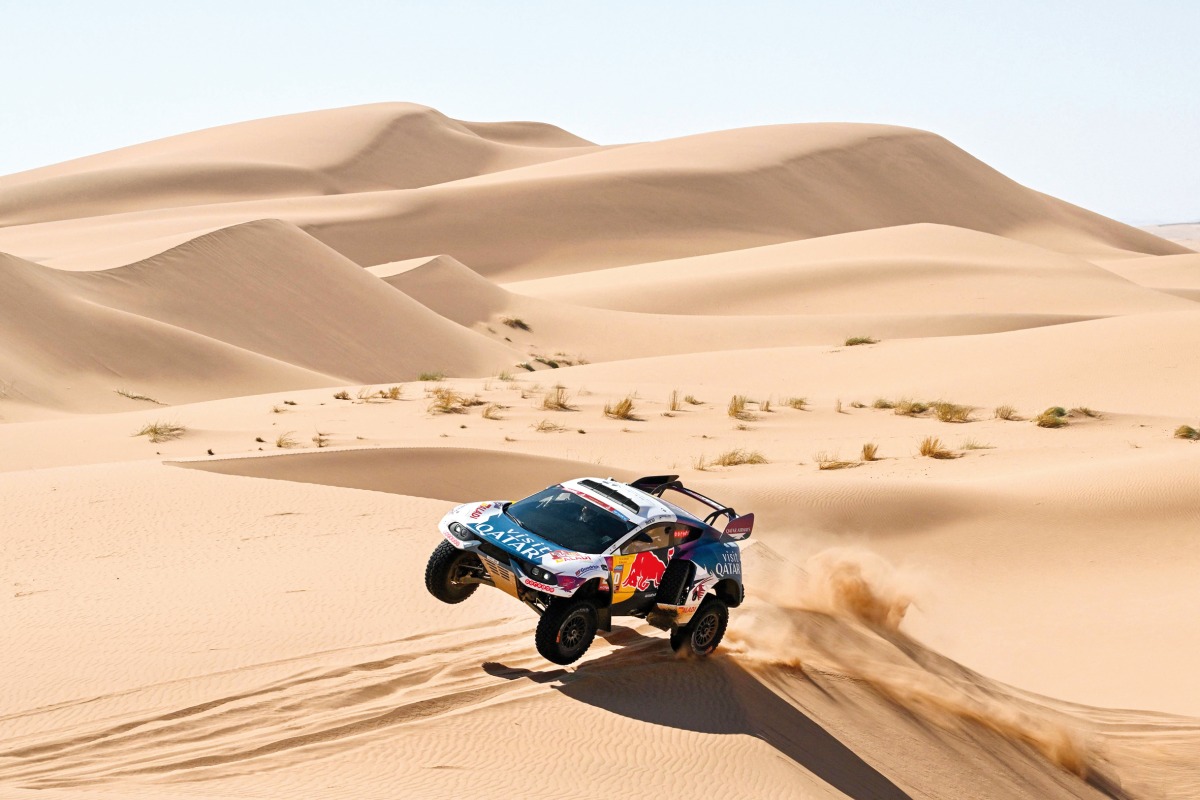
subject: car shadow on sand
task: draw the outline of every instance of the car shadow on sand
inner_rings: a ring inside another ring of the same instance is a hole
[[[619,648],[570,670],[554,667],[543,670],[528,670],[492,662],[482,665],[487,674],[511,680],[527,680],[544,684],[557,683],[553,688],[575,700],[639,721],[707,734],[728,735],[742,734],[759,738],[842,793],[858,800],[910,800],[910,796],[805,714],[776,694],[731,658],[718,656],[707,659],[671,659],[666,641],[619,628],[604,637]]]

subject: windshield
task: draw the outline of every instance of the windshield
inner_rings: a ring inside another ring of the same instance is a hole
[[[598,554],[604,552],[632,529],[633,524],[558,486],[554,486],[510,505],[506,513],[525,529],[546,540],[564,548],[590,554]]]

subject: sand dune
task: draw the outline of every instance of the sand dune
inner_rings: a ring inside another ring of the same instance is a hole
[[[1185,247],[1022,187],[931,132],[861,124],[780,125],[605,147],[545,124],[460,122],[423,106],[388,103],[227,125],[0,178],[0,541],[7,591],[0,594],[7,657],[0,663],[0,794],[5,798],[485,797],[575,795],[867,798],[1194,798],[1200,794],[1200,712],[1193,683],[1198,662],[1197,443],[1174,435],[1199,426],[1200,265]],[[718,653],[704,661],[674,657],[661,630],[624,617],[578,663],[559,669],[536,655],[533,611],[491,591],[445,606],[423,588],[439,517],[456,501],[520,497],[566,477],[670,474],[758,518],[746,550],[747,594]],[[976,406],[964,423],[872,406],[906,397]],[[1029,418],[1056,404],[1070,410],[1065,428],[1039,428]],[[156,422],[177,425],[174,437],[154,441],[139,432]],[[921,442],[935,437],[951,458],[922,457]],[[556,742],[572,769],[545,761]],[[732,418],[730,397],[749,396]],[[1179,240],[1183,226],[1154,229]]]

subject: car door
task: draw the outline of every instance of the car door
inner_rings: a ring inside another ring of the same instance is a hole
[[[660,581],[675,550],[675,530],[682,527],[674,523],[659,523],[649,526],[626,540],[610,559],[610,572],[613,593],[612,608],[614,614],[630,614],[652,605]]]

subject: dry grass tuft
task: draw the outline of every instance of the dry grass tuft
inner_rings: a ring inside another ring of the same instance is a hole
[[[669,398],[669,412],[678,412],[681,408],[678,390],[673,390]]]
[[[841,414],[846,412],[844,411],[842,402],[840,398],[835,401],[835,413]]]
[[[692,459],[692,468],[698,471],[709,471],[711,464],[705,455],[701,455]]]
[[[496,403],[490,403],[483,408],[482,417],[489,420],[499,420],[503,419],[499,413],[505,407]]]
[[[896,402],[894,406],[894,412],[896,415],[909,416],[917,416],[924,413],[929,410],[929,405],[925,403],[907,398],[904,398]]]
[[[963,443],[960,449],[965,450],[975,450],[994,449],[994,446],[986,443],[979,442],[972,438],[968,438]]]
[[[542,420],[536,424],[530,425],[538,432],[563,432],[567,430],[567,427],[548,421],[550,420]]]
[[[746,409],[746,405],[749,399],[744,395],[733,395],[730,400],[727,409],[728,416],[735,419],[744,420],[753,420],[757,417]]]
[[[740,448],[736,448],[720,454],[714,459],[712,463],[718,466],[722,466],[757,465],[770,463],[759,451],[750,451]]]
[[[327,447],[330,441],[328,433],[317,432],[312,438],[312,442],[319,448]]]
[[[300,443],[291,436],[295,431],[288,431],[278,435],[274,445],[278,448],[289,449],[298,446]]]
[[[385,390],[380,390],[381,397],[395,401],[401,399],[404,387],[401,385],[394,385]]]
[[[176,423],[157,421],[145,426],[131,436],[147,436],[150,442],[157,443],[180,438],[187,430],[186,426]]]
[[[615,403],[606,403],[603,412],[605,416],[614,419],[638,421],[638,417],[634,415],[634,404],[632,395],[629,395]]]
[[[960,457],[960,455],[944,447],[937,437],[928,436],[921,442],[919,450],[921,456],[937,459],[952,459]]]
[[[932,404],[932,408],[939,421],[950,423],[965,423],[971,421],[971,416],[976,408],[969,406],[965,406],[943,401],[938,401]]]
[[[123,389],[113,390],[118,394],[132,400],[149,402],[158,405],[166,405],[153,398],[143,395],[133,393]]]
[[[351,398],[347,390],[341,390],[333,395],[334,399],[343,400],[350,400]]]
[[[1193,441],[1200,440],[1200,430],[1187,425],[1181,425],[1174,431],[1174,438],[1186,439]]]
[[[1069,414],[1072,416],[1078,416],[1090,418],[1102,418],[1102,414],[1088,407],[1080,406],[1070,410]]]
[[[446,376],[444,372],[421,372],[418,376],[418,381],[433,382],[438,382],[444,380]]]
[[[766,400],[759,402],[759,411],[766,413],[772,413],[771,404],[769,396]]]
[[[503,370],[498,374],[497,378],[503,382],[510,382],[514,380],[514,378],[511,372],[507,370]]]
[[[860,460],[864,462],[872,462],[878,460],[878,445],[874,443],[863,443]]]
[[[561,385],[555,385],[544,395],[541,406],[542,410],[557,411],[576,411],[576,407],[568,403],[568,396],[566,388]]]
[[[814,457],[819,470],[836,470],[852,468],[859,466],[859,462],[846,461],[840,460],[836,454],[832,456],[825,451],[820,451]]]
[[[1050,407],[1034,418],[1034,422],[1038,427],[1049,428],[1058,428],[1067,426],[1069,423],[1066,417],[1067,411],[1061,407]]]
[[[806,398],[800,397],[791,397],[783,400],[784,405],[796,410],[805,410],[807,403]]]
[[[694,396],[689,394],[684,397],[684,402],[685,402],[691,405],[703,405],[704,401],[699,400]]]
[[[998,406],[994,409],[994,418],[1007,421],[1019,421],[1021,418],[1013,406],[1005,404]]]
[[[895,409],[895,403],[884,398],[878,398],[873,402],[872,407],[876,409]]]
[[[472,399],[447,387],[440,387],[432,390],[430,394],[432,400],[427,410],[433,413],[450,414],[457,414],[466,413],[467,406],[475,404]]]
[[[860,409],[867,408],[865,404],[858,401],[852,401],[850,404],[851,408]]]
[[[513,317],[505,317],[500,320],[501,322],[508,327],[525,331],[531,331],[531,327],[526,322],[519,318]]]
[[[860,336],[846,338],[844,345],[847,346],[851,346],[866,345],[878,343],[878,340],[870,337]]]

